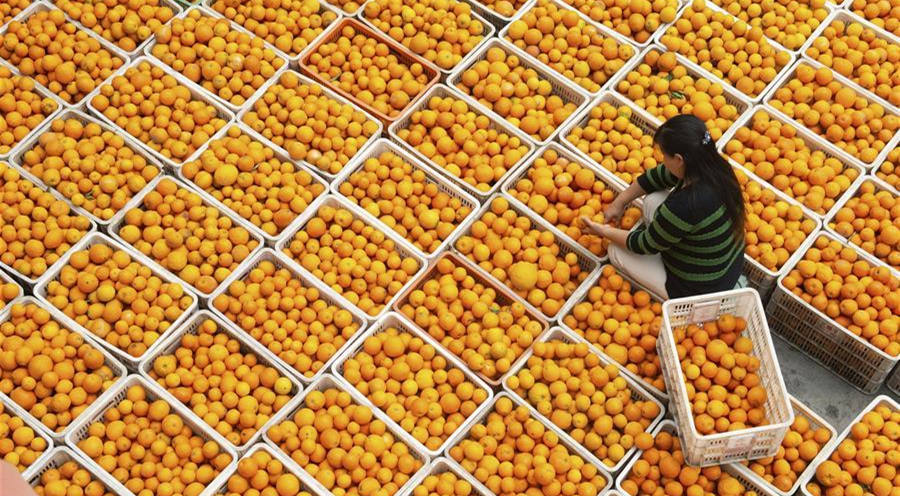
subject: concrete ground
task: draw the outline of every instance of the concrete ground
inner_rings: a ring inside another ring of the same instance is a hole
[[[900,401],[900,396],[884,387],[875,394],[868,395],[861,392],[790,345],[784,339],[773,335],[773,341],[788,392],[805,404],[830,423],[840,433],[877,395],[884,394]]]

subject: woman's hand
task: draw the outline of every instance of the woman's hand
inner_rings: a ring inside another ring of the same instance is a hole
[[[600,237],[605,237],[606,230],[610,227],[606,225],[592,220],[587,216],[582,216],[580,219],[582,223],[582,228],[585,232],[596,235]]]
[[[36,496],[34,492],[14,466],[4,461],[0,461],[0,496]]]
[[[607,223],[617,223],[621,218],[625,210],[624,205],[619,202],[621,195],[608,205],[604,212],[604,217]]]

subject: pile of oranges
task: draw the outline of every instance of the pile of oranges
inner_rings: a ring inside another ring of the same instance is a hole
[[[884,162],[878,169],[874,170],[875,175],[883,180],[896,190],[900,191],[900,147],[897,147],[889,153]]]
[[[378,130],[378,124],[371,117],[348,104],[341,103],[325,94],[321,86],[304,82],[296,72],[288,71],[260,97],[256,99],[243,116],[243,122],[275,144],[286,150],[292,159],[304,161],[329,174],[336,174],[366,143]]]
[[[604,0],[600,1],[586,0],[565,0],[567,4],[571,5],[594,20],[641,44],[649,41],[650,37],[663,25],[674,22],[680,3],[676,0],[633,0],[626,2],[619,0]]]
[[[10,0],[0,5],[0,26],[4,25],[30,5],[30,0]]]
[[[61,432],[69,425],[118,379],[107,364],[104,355],[80,335],[64,327],[52,317],[48,311],[31,302],[13,304],[9,310],[9,318],[0,325],[0,390],[16,403],[30,413],[52,431]]]
[[[16,468],[19,472],[23,472],[38,459],[48,446],[47,440],[42,437],[32,428],[26,424],[22,418],[8,411],[4,404],[0,402],[0,435],[2,439],[0,443],[0,459]]]
[[[420,484],[413,489],[412,496],[469,496],[473,494],[479,494],[473,488],[470,482],[459,476],[454,471],[447,471],[437,474],[430,474],[424,478]]]
[[[678,20],[666,30],[659,42],[670,51],[680,53],[718,77],[723,78],[743,94],[753,98],[760,95],[767,86],[790,61],[790,53],[777,48],[766,40],[762,27],[754,27],[727,14],[707,8],[705,0],[694,0],[681,14]]]
[[[754,354],[754,342],[742,334],[746,327],[746,320],[727,313],[714,320],[700,325],[693,324],[673,329],[677,353],[681,360],[681,369],[687,389],[687,396],[693,416],[694,426],[700,435],[729,432],[768,424],[765,406],[769,393],[759,377],[760,358]]]
[[[256,494],[268,496],[312,496],[309,492],[305,490],[305,486],[298,477],[289,471],[281,461],[274,457],[266,449],[259,449],[251,454],[247,454],[238,463],[237,469],[228,479],[221,493],[227,496],[244,496],[250,494]]]
[[[47,284],[45,298],[74,321],[96,336],[133,357],[141,357],[193,303],[194,299],[179,282],[169,283],[153,273],[151,269],[134,260],[128,252],[102,241],[89,248],[72,253],[66,265],[61,268],[58,276]]]
[[[209,294],[256,249],[260,242],[246,229],[203,200],[197,193],[184,187],[167,177],[158,182],[153,190],[147,192],[138,206],[125,212],[118,234],[122,239],[202,293]]]
[[[858,170],[846,166],[836,157],[827,155],[823,150],[810,147],[794,125],[782,122],[764,110],[757,110],[745,126],[738,129],[722,149],[730,158],[779,190],[784,192],[814,212],[824,216],[858,176]]]
[[[824,426],[814,427],[811,423],[811,419],[796,409],[794,419],[775,456],[744,462],[751,470],[780,491],[787,492],[793,487],[799,477],[830,440],[831,432]]]
[[[0,145],[0,154],[6,154],[32,131],[42,124],[60,106],[52,98],[43,96],[35,90],[35,81],[30,77],[15,75],[5,66],[0,66],[0,87],[2,91],[0,98]]]
[[[511,208],[506,198],[496,197],[480,219],[473,223],[468,233],[460,237],[455,244],[456,249],[513,290],[521,297],[548,317],[554,317],[581,282],[588,276],[589,270],[583,268],[577,254],[561,244],[551,231],[540,228],[528,217]]]
[[[36,278],[42,275],[74,244],[80,240],[92,227],[88,218],[74,213],[68,205],[21,176],[17,171],[4,162],[0,162],[0,180],[4,193],[0,199],[0,211],[5,212],[0,223],[0,261],[25,277]]]
[[[346,16],[354,16],[361,7],[364,2],[361,0],[331,0],[327,2],[334,6],[343,11]]]
[[[365,339],[357,353],[342,363],[342,376],[389,417],[429,450],[436,451],[475,411],[488,397],[488,391],[480,387],[467,378],[463,371],[451,364],[432,346],[419,337],[395,327],[389,327]]]
[[[722,496],[754,496],[758,494],[755,490],[746,488],[738,479],[718,465],[701,468],[687,465],[684,460],[680,439],[664,425],[653,439],[651,446],[641,452],[640,457],[633,464],[631,469],[620,483],[623,490],[630,496],[653,496],[660,493],[671,494],[716,494]]]
[[[861,258],[855,248],[821,235],[803,257],[783,280],[784,287],[809,304],[835,321],[841,326],[892,356],[900,356],[900,338],[897,315],[900,315],[900,281],[888,267],[875,265]]]
[[[375,227],[358,218],[350,211],[340,206],[336,207],[325,205],[320,207],[315,216],[309,219],[302,230],[296,233],[283,251],[296,260],[306,269],[370,316],[377,315],[412,277],[422,268],[420,262],[411,256],[405,256],[398,252],[397,243]]]
[[[433,254],[440,245],[472,211],[472,207],[456,196],[452,196],[443,190],[440,185],[426,176],[426,171],[391,151],[385,151],[379,155],[368,158],[359,169],[338,186],[339,193],[369,212],[426,254]]]
[[[514,15],[523,7],[527,0],[483,0],[480,4],[484,5],[494,13],[508,18]]]
[[[338,15],[332,11],[323,8],[319,0],[281,0],[277,1],[257,0],[213,0],[209,5],[211,9],[238,24],[263,39],[282,52],[294,58],[330,24],[337,19]]]
[[[40,475],[33,488],[37,496],[66,496],[70,494],[76,494],[88,496],[114,496],[113,492],[109,491],[104,483],[98,480],[82,466],[80,462],[73,459],[69,459],[57,467],[49,468]]]
[[[508,25],[506,38],[515,45],[588,91],[595,92],[624,65],[635,53],[630,45],[620,44],[616,39],[604,34],[587,22],[574,10],[559,6],[551,0],[539,0],[521,17]]]
[[[77,104],[101,82],[123,65],[125,61],[104,48],[99,41],[66,20],[65,15],[61,10],[53,8],[35,12],[26,19],[9,22],[0,47],[0,56],[18,68],[22,75],[33,77],[41,84],[70,104]]]
[[[448,450],[448,454],[496,496],[510,496],[534,492],[545,495],[559,494],[562,487],[568,487],[572,494],[583,496],[598,496],[607,483],[604,476],[595,465],[586,461],[561,443],[559,437],[531,414],[525,406],[517,405],[507,396],[500,396],[486,418],[471,428],[468,437]]]
[[[598,223],[604,223],[604,210],[615,199],[617,192],[596,175],[594,171],[561,155],[558,151],[548,147],[541,156],[533,158],[532,163],[525,173],[509,190],[510,195],[553,224],[565,234],[596,255],[601,257],[605,255],[609,241],[585,232],[582,228],[581,218],[585,216]],[[624,214],[619,224],[622,229],[631,229],[641,217],[640,209],[631,206]]]
[[[304,377],[311,378],[353,337],[360,327],[348,310],[340,308],[326,300],[320,292],[299,279],[286,269],[277,267],[272,261],[264,260],[248,272],[245,278],[232,282],[224,293],[217,296],[211,305]],[[269,311],[269,302],[275,303],[276,311]]]
[[[198,10],[191,10],[187,16],[177,18],[157,32],[151,51],[152,55],[224,101],[239,107],[245,102],[287,62],[264,45],[263,39],[232,28],[228,20],[211,17]]]
[[[877,496],[888,496],[897,492],[898,478],[897,440],[900,436],[900,411],[892,410],[889,405],[879,404],[864,414],[861,419],[851,425],[848,434],[834,449],[828,459],[819,464],[814,477],[806,486],[806,490],[814,496],[825,496],[829,494],[873,494]]]
[[[879,27],[897,36],[900,36],[900,11],[895,2],[887,1],[865,0],[853,0],[846,6],[852,12],[863,17]]]
[[[183,165],[179,174],[211,195],[231,210],[262,230],[270,236],[277,236],[317,198],[324,192],[325,186],[314,178],[312,174],[276,156],[272,148],[246,134],[238,126],[232,126],[220,137],[210,142],[208,146],[196,159]]]
[[[569,313],[562,318],[562,322],[627,370],[658,391],[665,391],[665,386],[655,345],[662,322],[660,302],[654,301],[646,291],[634,287],[620,276],[612,265],[605,265],[601,271],[600,279],[588,291],[585,300],[574,305]]]
[[[5,277],[0,278],[0,311],[10,302],[22,293],[22,289],[14,282],[8,282]]]
[[[423,107],[411,113],[407,124],[397,131],[398,138],[415,148],[436,165],[482,193],[487,192],[531,150],[518,136],[511,135],[496,127],[487,116],[477,112],[464,101],[453,96],[431,96]]]
[[[103,128],[94,121],[84,121],[80,118],[54,119],[48,129],[41,134],[33,148],[22,155],[21,165],[45,184],[57,190],[72,202],[100,220],[109,220],[119,211],[155,177],[160,173],[160,168],[128,145],[123,137]]]
[[[378,114],[394,118],[422,93],[430,79],[434,76],[434,70],[419,61],[398,51],[385,41],[372,35],[356,21],[351,21],[342,26],[333,38],[317,47],[315,51],[304,58],[304,68],[325,81],[329,81],[367,109],[373,109]]]
[[[141,383],[128,387],[122,400],[106,409],[101,418],[87,426],[85,437],[77,442],[78,449],[136,495],[146,491],[152,494],[199,494],[232,460],[232,456],[223,451],[216,441],[206,439],[194,431],[179,414],[173,411],[167,401],[153,397]]]
[[[99,92],[89,101],[92,107],[129,134],[165,157],[177,163],[182,163],[227,123],[212,105],[193,96],[191,89],[177,81],[175,77],[166,72],[160,67],[145,60],[126,69],[124,74],[115,77],[101,86]]]
[[[835,214],[829,226],[837,233],[894,268],[900,270],[900,197],[890,191],[880,189],[874,182],[866,181],[861,183],[856,193]]]
[[[290,417],[266,431],[268,438],[282,449],[295,462],[328,490],[334,493],[350,496],[385,495],[394,495],[424,463],[410,451],[408,446],[387,429],[386,424],[373,416],[372,410],[368,406],[356,404],[348,392],[332,387],[325,387],[308,393],[296,412]]]
[[[896,79],[900,66],[900,46],[878,35],[876,32],[858,22],[847,22],[836,19],[822,31],[805,53],[809,57],[831,68],[839,74],[851,80],[885,100],[895,105],[900,105],[900,93],[897,89]]]
[[[815,221],[805,216],[802,208],[778,198],[772,190],[763,186],[736,168],[734,171],[740,183],[745,204],[745,253],[771,271],[777,272],[787,261],[816,227]]]
[[[604,363],[599,356],[591,352],[585,343],[571,343],[556,339],[535,343],[533,355],[529,357],[524,367],[507,379],[507,384],[516,394],[525,399],[541,414],[591,452],[607,466],[612,467],[622,460],[632,447],[646,449],[652,444],[652,437],[645,431],[660,413],[660,407],[651,400],[633,399],[634,391],[620,374],[618,366],[612,363]]]
[[[744,1],[736,0],[713,0],[714,3],[741,20],[753,27],[762,28],[764,35],[780,44],[789,50],[799,50],[803,44],[821,24],[830,13],[826,5],[826,0],[807,0],[803,1],[781,0],[770,2],[759,0]]]
[[[574,126],[569,134],[563,138],[604,168],[614,174],[625,183],[630,184],[646,171],[656,167],[662,160],[662,154],[654,145],[652,134],[646,132],[632,121],[633,113],[631,108],[603,101],[599,101],[589,112],[584,123]]]
[[[160,0],[149,0],[102,2],[95,2],[88,0],[60,0],[53,3],[69,16],[105,39],[114,43],[125,52],[132,52],[143,42],[159,31],[175,14],[173,9]]]
[[[794,76],[772,94],[768,104],[790,117],[802,122],[805,126],[866,164],[872,162],[900,128],[900,116],[890,113],[879,103],[872,101],[836,80],[831,69],[824,67],[817,69],[806,63],[801,62],[796,66]]]
[[[528,66],[516,55],[499,46],[493,46],[484,52],[484,57],[473,64],[462,73],[456,86],[539,142],[548,139],[576,109],[576,104],[556,94],[550,81]]]
[[[472,18],[472,9],[469,4],[458,0],[403,0],[399,2],[392,0],[377,0],[365,3],[364,17],[380,30],[412,51],[446,71],[455,66],[483,40],[487,27],[480,20]]]
[[[522,303],[513,300],[484,281],[466,266],[453,260],[454,255],[441,257],[424,277],[422,283],[411,291],[408,297],[398,304],[398,309],[418,326],[439,342],[452,353],[464,361],[469,368],[490,381],[495,381],[510,369],[512,365],[544,330],[544,325],[530,314]]]
[[[215,320],[205,319],[197,325],[196,330],[183,334],[177,348],[154,359],[148,374],[200,418],[236,446],[244,445],[281,408],[291,399],[294,385],[275,368],[260,362],[260,357],[239,341],[221,330]]]
[[[680,64],[674,52],[662,52],[654,49],[647,52],[642,62],[619,82],[616,87],[617,91],[662,121],[667,120],[679,114],[691,114],[705,122],[713,140],[718,140],[737,118],[739,113],[737,107],[728,101],[722,85],[703,77],[696,77],[688,72],[688,68]]]

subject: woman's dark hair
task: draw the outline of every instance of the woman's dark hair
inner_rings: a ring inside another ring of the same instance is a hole
[[[710,185],[720,195],[732,223],[734,236],[739,239],[743,239],[744,235],[745,205],[740,184],[731,166],[718,152],[714,141],[709,134],[705,123],[695,116],[683,114],[671,118],[659,127],[654,136],[654,141],[667,156],[681,155],[684,162],[684,183],[704,183]],[[708,194],[707,188],[698,189],[696,194]]]

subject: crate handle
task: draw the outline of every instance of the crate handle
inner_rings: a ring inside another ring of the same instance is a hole
[[[720,308],[720,301],[715,301],[695,304],[692,310],[690,321],[696,323],[706,322],[714,319],[719,315],[717,315]]]

